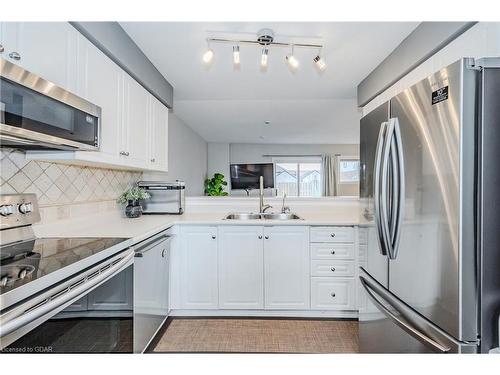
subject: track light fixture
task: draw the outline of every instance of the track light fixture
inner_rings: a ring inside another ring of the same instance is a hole
[[[275,40],[275,35],[273,31],[269,29],[262,29],[257,34],[256,40],[219,38],[213,37],[207,38],[207,50],[203,56],[203,62],[206,64],[210,64],[214,57],[214,52],[210,47],[209,43],[229,43],[233,45],[233,63],[236,67],[240,65],[240,45],[244,44],[258,46],[262,48],[260,63],[261,67],[265,71],[269,62],[269,49],[272,47],[284,47],[291,48],[291,53],[285,57],[286,64],[292,72],[298,69],[300,64],[294,53],[294,48],[319,49],[320,52],[313,58],[314,66],[321,72],[325,70],[327,66],[324,60],[321,56],[323,45],[319,44],[295,43],[279,42]],[[307,37],[301,37],[302,39]]]

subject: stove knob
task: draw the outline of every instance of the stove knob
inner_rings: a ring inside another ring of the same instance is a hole
[[[10,204],[8,205],[4,205],[0,206],[0,215],[3,216],[8,216],[14,213],[14,206]]]
[[[33,207],[32,203],[28,202],[29,203],[23,203],[19,205],[19,212],[23,214],[25,214],[29,213],[33,211]]]

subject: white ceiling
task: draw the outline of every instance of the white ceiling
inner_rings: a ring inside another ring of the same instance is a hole
[[[121,22],[122,26],[158,69],[174,87],[174,113],[209,142],[268,143],[359,143],[358,119],[360,115],[356,105],[356,88],[359,82],[381,62],[418,24],[414,22],[398,23],[381,22],[285,23],[231,23]],[[255,38],[255,32],[264,27],[274,29],[276,41],[320,43],[324,45],[323,56],[328,65],[327,70],[320,75],[313,66],[312,59],[318,51],[295,48],[295,55],[300,61],[299,70],[295,73],[289,72],[284,59],[289,50],[285,48],[271,47],[269,54],[269,66],[266,72],[260,69],[260,47],[240,45],[241,65],[239,70],[234,69],[232,63],[232,46],[227,44],[211,44],[216,56],[210,67],[203,65],[201,58],[206,49],[206,36],[213,36]],[[271,121],[271,126],[263,125],[266,120]]]

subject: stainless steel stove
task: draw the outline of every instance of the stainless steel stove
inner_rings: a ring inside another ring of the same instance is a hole
[[[4,352],[25,352],[41,344],[40,337],[50,337],[50,335],[32,334],[30,339],[30,331],[50,330],[49,320],[75,302],[81,299],[96,288],[103,288],[119,279],[114,277],[123,272],[131,272],[134,253],[127,238],[35,238],[32,225],[41,219],[36,194],[0,195],[0,348]],[[123,338],[119,335],[113,338],[106,337],[104,341],[112,344],[108,347],[100,349],[105,352],[124,347]],[[79,327],[88,327],[91,331],[94,324],[87,322],[89,314],[85,312],[81,317],[72,313],[72,319],[79,318]],[[44,342],[45,346],[51,346],[51,351],[66,352],[79,351],[62,345],[60,339],[54,351],[52,344]],[[104,320],[114,326],[123,326],[123,321],[117,325],[116,317],[109,313]],[[22,336],[23,346],[12,348]],[[122,311],[118,318],[122,319],[124,315]],[[104,339],[96,337],[97,342]],[[91,345],[85,351],[90,351]]]

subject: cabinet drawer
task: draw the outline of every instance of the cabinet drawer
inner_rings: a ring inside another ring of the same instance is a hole
[[[340,261],[318,260],[312,260],[311,263],[311,276],[330,277],[353,277],[355,270],[354,261]]]
[[[311,280],[311,309],[320,310],[352,310],[356,309],[355,298],[356,291],[354,278],[348,279],[326,278],[320,277],[313,277]]]
[[[354,259],[354,244],[344,243],[322,244],[318,243],[314,243],[310,245],[311,251],[311,259],[325,260],[336,259]]]
[[[312,227],[310,230],[310,234],[311,242],[354,242],[354,227]]]

